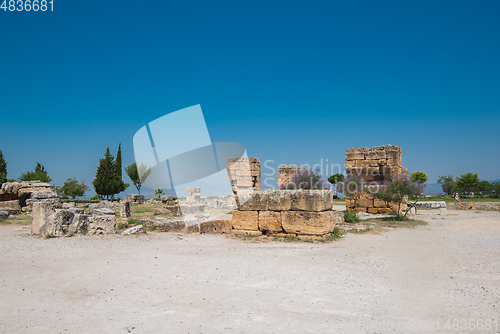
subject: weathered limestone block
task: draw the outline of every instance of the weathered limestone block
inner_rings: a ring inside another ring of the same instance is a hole
[[[44,224],[40,228],[40,234],[45,237],[48,236],[53,236],[60,237],[65,235],[68,231],[74,217],[74,213],[67,211],[61,211],[53,213],[49,216]]]
[[[258,236],[262,235],[262,232],[257,230],[258,231],[250,230],[237,230],[233,229],[232,232],[232,234],[245,235],[254,235]]]
[[[200,213],[204,211],[205,209],[205,204],[201,203],[199,204],[181,204],[180,207],[180,211],[184,214],[196,213]],[[167,208],[168,208],[168,206],[164,207]]]
[[[269,189],[268,192],[268,209],[272,211],[287,211],[291,210],[292,204],[292,190],[279,190]]]
[[[374,198],[374,204],[373,206],[377,208],[387,208],[385,201],[381,200],[377,198]]]
[[[0,210],[5,211],[11,213],[16,213],[21,211],[21,207],[19,203],[19,200],[11,200],[9,201],[4,201],[0,202]]]
[[[369,160],[373,160],[375,159],[377,160],[382,159],[386,159],[386,151],[382,150],[376,150],[372,151],[368,151],[365,155],[365,159]]]
[[[100,209],[94,209],[93,212],[92,218],[88,225],[87,231],[89,236],[104,234],[111,234],[115,233],[116,225],[116,216],[114,211],[106,208]]]
[[[184,219],[185,225],[184,233],[199,233],[200,229],[199,224],[197,219]]]
[[[120,216],[123,217],[130,217],[131,215],[130,202],[126,201],[120,201]]]
[[[364,160],[365,158],[365,153],[361,152],[346,152],[345,158],[346,162],[348,160]]]
[[[74,214],[73,220],[72,221],[65,236],[72,236],[75,234],[87,229],[89,221],[89,219],[88,215],[78,213],[68,210],[69,212],[73,212]]]
[[[161,208],[155,208],[154,211],[155,214],[178,214],[180,211],[180,205],[178,204],[174,205],[167,205]]]
[[[214,234],[231,233],[231,229],[232,229],[230,220],[213,220],[209,221],[205,221],[199,224],[200,230],[203,233],[210,234]]]
[[[155,224],[156,228],[161,230],[171,232],[184,232],[186,227],[185,221],[181,219],[177,219],[175,220],[171,220],[159,221],[161,222]]]
[[[31,222],[31,233],[35,235],[40,234],[40,229],[46,222],[48,217],[54,213],[55,213],[55,209],[53,207],[50,203],[39,202],[35,202],[33,205],[32,215]]]
[[[258,230],[258,211],[243,211],[235,210],[232,214],[232,228],[236,230]]]
[[[237,205],[239,210],[246,211],[252,211],[268,210],[269,206],[269,190],[242,190],[237,192],[236,199]]]
[[[460,209],[465,210],[475,210],[476,208],[475,203],[473,202],[463,202],[459,204]]]
[[[161,202],[164,204],[170,205],[177,204],[177,202],[174,196],[169,195],[165,195],[161,197]]]
[[[372,195],[370,194],[363,194],[357,201],[357,205],[361,207],[368,207],[366,208],[374,207],[374,200]]]
[[[267,231],[273,233],[277,233],[283,230],[281,222],[281,213],[273,211],[260,211],[258,215],[258,229],[261,231]]]
[[[329,190],[290,190],[291,200],[291,211],[324,211],[331,210],[333,206],[333,191]]]
[[[379,208],[371,207],[369,208],[367,208],[367,212],[373,214],[378,214],[379,212]]]
[[[332,232],[335,226],[338,222],[336,214],[332,211],[317,212],[299,211],[284,211],[281,213],[282,221],[282,228],[288,233],[292,233],[306,235],[323,235]]]
[[[138,225],[133,227],[132,227],[122,232],[121,235],[125,235],[142,234],[146,234],[146,231],[143,225]]]
[[[66,209],[74,208],[75,206],[75,202],[64,202],[66,203],[62,203],[62,209],[68,210]]]

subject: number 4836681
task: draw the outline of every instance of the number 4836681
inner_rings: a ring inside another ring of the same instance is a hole
[[[12,0],[4,0],[0,8],[6,11],[45,11],[50,10],[48,11],[53,11],[53,0],[49,1],[43,0],[16,0],[18,1]]]

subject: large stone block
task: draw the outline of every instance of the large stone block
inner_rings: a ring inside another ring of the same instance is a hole
[[[370,160],[386,159],[386,152],[383,150],[373,150],[371,151],[367,151],[369,152],[365,153],[365,159]]]
[[[2,211],[6,211],[10,213],[14,213],[19,212],[21,211],[21,207],[19,203],[19,200],[12,200],[10,201],[4,201],[0,202],[0,210]]]
[[[258,230],[258,211],[244,211],[234,210],[232,214],[232,228],[236,230]]]
[[[255,211],[268,210],[269,204],[269,198],[267,190],[242,190],[238,192],[236,198],[237,205],[239,210],[246,211]]]
[[[334,217],[333,211],[316,212],[300,211],[284,211],[281,213],[282,221],[282,228],[288,233],[292,233],[306,235],[323,235],[332,232],[337,221]]]
[[[130,202],[126,201],[121,201],[120,204],[120,216],[123,217],[130,217],[131,215]]]
[[[381,208],[385,208],[387,207],[385,203],[386,202],[377,198],[374,198],[374,207]]]
[[[203,233],[210,234],[214,234],[231,233],[231,221],[229,220],[213,220],[209,221],[206,221],[199,223],[200,231]]]
[[[345,158],[346,162],[348,160],[364,160],[365,158],[365,154],[362,152],[346,152]]]
[[[374,203],[373,196],[369,194],[363,194],[357,201],[357,205],[361,207],[365,207],[367,208],[374,207]]]
[[[40,202],[34,202],[32,210],[31,227],[31,233],[35,235],[40,234],[40,228],[47,222],[47,218],[55,212],[55,210],[51,204],[52,203]]]
[[[49,236],[54,236],[59,237],[63,236],[67,233],[70,228],[70,226],[74,217],[74,213],[67,211],[60,211],[54,213],[47,218],[45,223],[40,227],[40,234],[44,236],[44,237]]]
[[[329,190],[296,190],[290,191],[291,201],[291,211],[315,211],[317,212],[331,210],[333,206],[333,191]]]
[[[286,211],[291,210],[291,195],[293,191],[287,190],[277,190],[271,189],[266,191],[268,195],[268,210],[273,211]]]
[[[98,215],[94,214],[91,221],[89,222],[87,230],[87,234],[91,236],[95,235],[108,234],[114,234],[116,227],[116,216],[113,214],[106,214]],[[105,208],[100,210],[106,210]]]
[[[258,229],[261,231],[267,231],[271,233],[276,233],[282,231],[281,217],[281,213],[273,211],[260,211],[258,215]]]

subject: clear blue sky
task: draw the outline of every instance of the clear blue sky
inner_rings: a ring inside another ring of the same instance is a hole
[[[403,148],[403,164],[412,171],[421,170],[429,174],[431,183],[435,183],[439,175],[475,172],[482,180],[500,179],[499,130],[500,104],[500,1],[312,1],[251,1],[61,1],[55,0],[54,12],[0,12],[0,100],[1,128],[0,147],[8,164],[9,178],[17,178],[22,172],[33,169],[37,161],[43,164],[58,186],[71,176],[92,182],[96,167],[108,145],[114,154],[120,141],[123,149],[123,166],[134,161],[132,137],[143,125],[167,113],[200,103],[213,141],[232,141],[245,145],[249,155],[280,164],[315,164],[327,159],[331,163],[343,163],[346,148],[393,144]]]

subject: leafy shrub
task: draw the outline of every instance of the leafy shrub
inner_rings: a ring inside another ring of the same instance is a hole
[[[70,198],[68,196],[64,195],[62,195],[61,198],[63,200],[67,200]]]
[[[148,226],[147,229],[148,231],[153,232],[154,232],[156,228],[154,227],[156,226]]]
[[[309,169],[302,171],[297,171],[289,183],[280,186],[280,189],[285,190],[294,190],[299,189],[312,190],[316,189],[317,190],[325,190],[330,189],[329,185],[321,179],[321,175],[319,173],[319,168],[314,171]]]
[[[130,218],[127,220],[128,224],[134,225],[136,226],[141,224],[142,223],[138,220],[134,218]]]
[[[344,221],[350,223],[355,223],[360,221],[360,219],[358,213],[355,211],[350,211],[346,210],[344,214]]]
[[[122,223],[118,222],[117,224],[117,228],[120,229],[125,229],[129,226],[128,225],[127,223]]]

